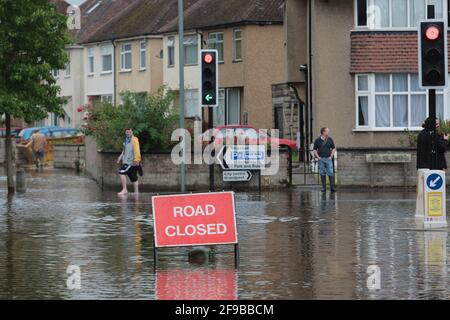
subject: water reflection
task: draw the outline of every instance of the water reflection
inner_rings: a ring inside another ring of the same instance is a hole
[[[233,269],[221,269],[199,268],[192,270],[177,269],[161,270],[156,271],[156,284],[155,295],[157,300],[237,300],[237,272]]]
[[[415,193],[402,191],[342,192],[333,195],[302,189],[279,192],[236,193],[236,205],[241,257],[239,271],[234,271],[234,254],[219,255],[199,265],[193,261],[185,250],[175,249],[182,257],[163,257],[158,263],[158,271],[154,270],[151,206],[151,194],[118,198],[115,192],[103,192],[89,179],[64,171],[51,171],[46,168],[43,172],[27,172],[28,188],[26,193],[6,198],[4,177],[0,178],[2,202],[0,208],[0,299],[35,298],[89,299],[98,298],[173,299],[221,298],[234,299],[317,299],[440,298],[449,299],[447,254],[448,232],[419,232],[414,230]],[[70,290],[66,287],[67,265],[78,265],[81,270],[81,290]],[[367,288],[368,266],[378,266],[380,273],[380,290]]]

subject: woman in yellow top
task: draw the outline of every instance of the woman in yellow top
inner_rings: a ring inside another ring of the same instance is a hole
[[[134,187],[134,193],[139,194],[138,175],[138,171],[142,176],[142,170],[140,166],[141,160],[141,155],[139,142],[138,138],[133,135],[132,129],[126,129],[125,132],[126,136],[125,140],[123,144],[123,148],[122,152],[117,161],[118,164],[122,164],[121,168],[119,169],[119,173],[122,185],[122,190],[119,195],[128,195],[127,185],[127,181],[126,176],[128,176]]]

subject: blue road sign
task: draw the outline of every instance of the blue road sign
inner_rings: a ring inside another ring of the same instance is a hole
[[[427,183],[428,188],[429,188],[432,190],[438,190],[442,188],[444,182],[442,177],[438,174],[431,174],[427,179],[426,183]]]

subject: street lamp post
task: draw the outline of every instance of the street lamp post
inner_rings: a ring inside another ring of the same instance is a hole
[[[179,38],[179,113],[180,111],[179,120],[179,126],[182,131],[185,127],[184,111],[185,109],[185,98],[184,75],[184,38],[184,4],[183,0],[178,0],[178,23],[179,32],[178,30]],[[182,193],[186,192],[186,174],[185,161],[186,157],[184,148],[182,148],[182,161],[180,165],[180,188]],[[182,136],[182,141],[184,145],[186,137]]]

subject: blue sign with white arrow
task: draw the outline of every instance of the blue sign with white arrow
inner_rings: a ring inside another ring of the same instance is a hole
[[[433,174],[429,175],[426,182],[428,187],[430,189],[435,191],[441,189],[443,185],[443,181],[444,183],[442,176],[438,174]]]

